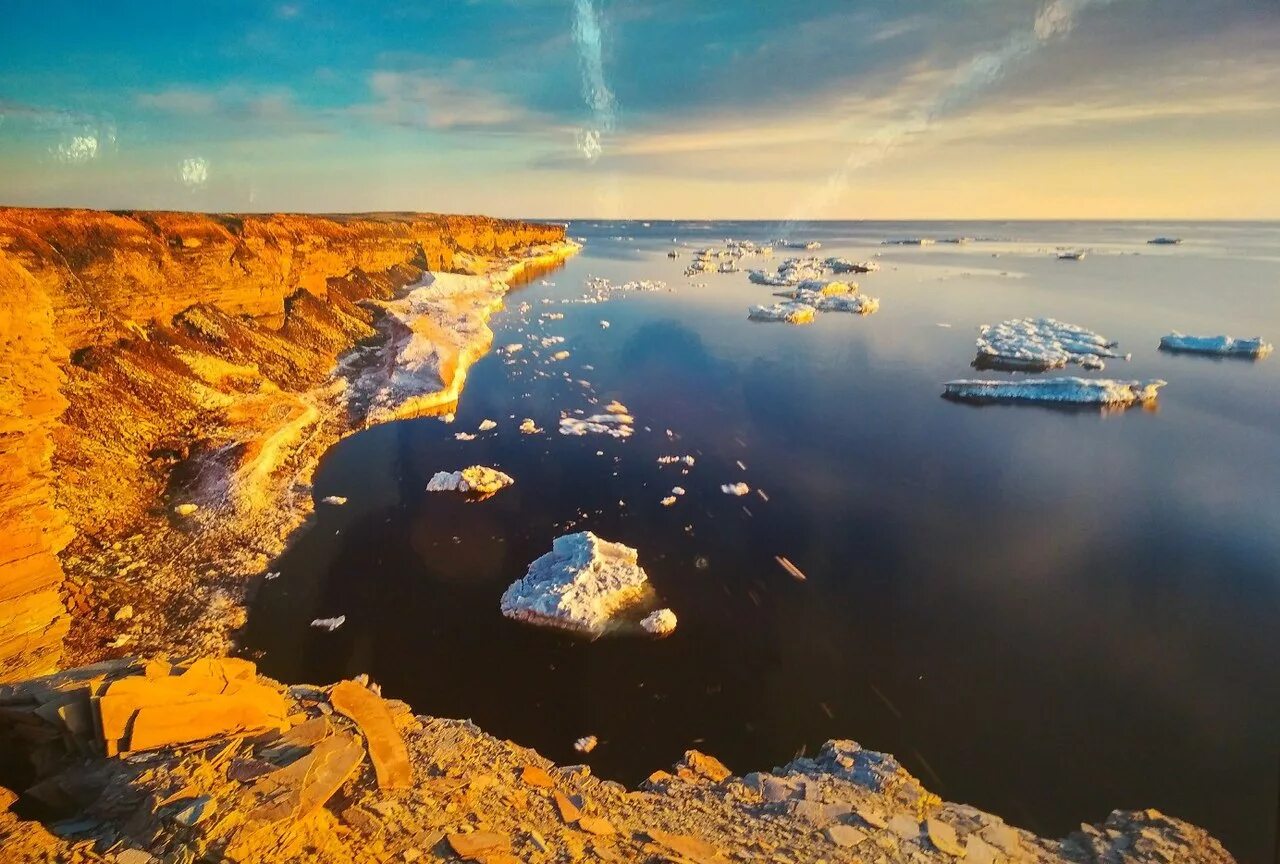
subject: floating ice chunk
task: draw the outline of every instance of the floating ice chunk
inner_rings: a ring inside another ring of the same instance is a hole
[[[676,503],[677,499],[675,495],[670,495],[663,498],[660,502],[663,507],[668,507]]]
[[[982,325],[977,342],[978,355],[974,365],[1041,371],[1076,363],[1085,368],[1104,369],[1103,358],[1129,358],[1114,351],[1116,343],[1090,330],[1049,318],[1010,319],[996,325]]]
[[[609,320],[602,320],[599,322],[601,329],[607,329],[611,326]]]
[[[612,414],[628,414],[629,410],[626,406],[616,400],[612,400],[605,408],[606,411]]]
[[[1272,352],[1273,345],[1264,341],[1261,337],[1247,338],[1236,338],[1228,335],[1210,336],[1190,336],[1175,331],[1169,335],[1162,337],[1159,346],[1162,350],[1174,352],[1195,353],[1234,357],[1263,358]]]
[[[805,281],[822,279],[827,269],[824,262],[816,258],[791,258],[781,263],[775,273],[770,274],[760,270],[750,270],[748,277],[752,283],[777,286],[792,286]]]
[[[817,280],[806,280],[784,291],[774,292],[774,296],[789,298],[809,302],[815,297],[858,293],[859,287],[857,283],[819,279]]]
[[[686,494],[686,490],[682,487],[678,486],[674,486],[671,491],[672,495],[678,496],[682,496]]]
[[[559,424],[559,432],[564,435],[581,436],[589,434],[605,434],[619,438],[627,438],[633,434],[634,419],[630,414],[614,413],[604,413],[581,418],[566,415],[561,417]]]
[[[537,427],[532,418],[524,418],[519,427],[519,431],[523,434],[538,434],[543,431],[541,428]]]
[[[437,472],[428,482],[426,490],[431,492],[456,491],[464,494],[487,497],[514,483],[514,479],[505,473],[490,467],[475,465],[458,471],[448,472]]]
[[[1155,401],[1158,395],[1158,389],[1166,384],[1164,380],[1136,381],[1125,381],[1109,379],[1087,379],[1075,377],[1061,377],[1046,379],[1006,380],[957,380],[944,384],[944,397],[973,402],[1030,402],[1072,405],[1124,406]]]
[[[588,531],[565,535],[554,539],[551,551],[531,563],[526,574],[507,588],[500,601],[500,612],[508,618],[595,636],[603,634],[617,614],[641,602],[649,592],[647,576],[638,563],[638,550],[619,543],[606,541]]]
[[[345,615],[341,615],[333,618],[328,618],[314,619],[309,626],[319,629],[323,629],[332,632],[342,626],[345,622]]]
[[[491,419],[483,419],[478,426],[479,431],[488,431],[496,428],[498,424]]]
[[[660,637],[668,635],[676,629],[677,621],[675,613],[670,608],[663,608],[653,612],[640,621],[640,625],[647,633]]]
[[[587,754],[593,751],[598,746],[598,740],[596,736],[592,735],[588,735],[580,738],[575,741],[573,746],[576,751],[580,753]]]
[[[669,455],[657,457],[658,464],[663,465],[681,463],[691,467],[695,464],[695,458],[691,455],[680,456]]]
[[[570,352],[566,350],[561,350],[551,355],[550,361],[557,362],[566,359],[570,356]]]
[[[543,313],[540,317],[547,320],[561,320],[564,318],[564,314],[560,312],[550,312],[546,313]]]
[[[464,441],[468,441],[475,440],[476,436],[475,434],[466,432],[457,432],[454,436],[457,440]]]
[[[823,264],[834,273],[865,273],[878,271],[880,267],[879,262],[869,261],[856,262],[845,258],[834,257],[823,260]]]
[[[341,506],[346,504],[348,500],[346,497],[334,495],[330,495],[322,499],[322,503],[329,504],[327,505]]]
[[[511,343],[504,346],[503,351],[508,354],[513,354],[521,351],[524,347],[522,343]]]
[[[802,324],[811,323],[814,319],[816,311],[814,306],[793,301],[784,303],[776,303],[768,306],[760,305],[753,305],[749,309],[748,319],[758,321],[780,321],[793,324]]]
[[[722,492],[729,495],[741,497],[749,493],[750,488],[745,482],[737,482],[732,484],[723,484],[721,487]]]

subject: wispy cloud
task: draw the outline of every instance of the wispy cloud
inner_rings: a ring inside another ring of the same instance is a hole
[[[368,77],[371,102],[351,107],[351,112],[379,123],[437,131],[452,130],[515,131],[544,126],[544,119],[500,93],[461,81],[457,77],[421,72],[376,71]]]

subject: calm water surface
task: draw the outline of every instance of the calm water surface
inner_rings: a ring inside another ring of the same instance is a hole
[[[681,276],[693,248],[728,237],[769,240],[779,229],[767,223],[572,223],[587,249],[544,283],[520,287],[493,321],[497,345],[562,334],[566,343],[512,363],[493,353],[474,367],[453,425],[427,418],[371,428],[334,446],[317,472],[315,496],[347,495],[346,507],[320,507],[315,525],[281,561],[254,608],[247,642],[269,675],[316,682],[365,671],[421,712],[466,718],[563,762],[589,761],[596,773],[633,783],[697,746],[742,772],[774,766],[837,736],[890,752],[944,798],[976,804],[1040,833],[1059,836],[1118,807],[1153,806],[1211,829],[1244,862],[1270,861],[1276,828],[1280,705],[1280,356],[1257,363],[1164,355],[1154,348],[1168,330],[1280,338],[1280,225],[1103,223],[821,224],[795,236],[822,240],[821,255],[879,256],[883,270],[859,278],[882,310],[869,318],[829,313],[807,328],[747,322],[746,307],[770,297],[743,274]],[[1066,412],[1025,406],[970,407],[938,398],[943,380],[970,376],[976,325],[1024,315],[1050,315],[1101,331],[1134,355],[1092,375],[1168,379],[1158,410]],[[560,533],[584,528],[633,546],[680,628],[669,640],[604,639],[591,643],[504,620],[497,598]],[[593,409],[587,398],[623,401],[638,419],[632,440],[556,435],[561,410]],[[478,463],[501,467],[517,485],[482,504],[423,491],[430,474]],[[585,276],[666,280],[672,292],[619,295],[604,305],[559,304],[581,295]],[[880,247],[881,239],[910,235],[996,238],[962,246]],[[655,464],[660,454],[695,454],[689,474]],[[718,486],[740,479],[769,496],[727,497]],[[311,619],[346,614],[346,625],[332,634],[309,628]],[[500,427],[467,443],[454,438],[487,417]],[[602,740],[590,757],[574,754],[571,741],[588,733]],[[1144,241],[1163,233],[1186,237],[1181,247],[1149,247]],[[1082,262],[1056,261],[1056,247],[1089,248]],[[786,555],[809,577],[797,583],[774,560]],[[548,432],[524,437],[515,428],[527,416]],[[689,492],[669,509],[658,504],[675,484]],[[563,363],[542,364],[559,347],[572,353]]]

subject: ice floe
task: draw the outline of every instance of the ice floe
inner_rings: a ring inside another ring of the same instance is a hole
[[[475,440],[477,436],[473,433],[463,432],[457,432],[454,436],[456,440],[465,441],[470,441]]]
[[[335,506],[341,506],[346,504],[348,500],[346,497],[334,495],[330,495],[322,499],[322,503]]]
[[[1164,380],[1130,381],[1107,379],[1088,379],[1076,377],[1061,377],[1045,379],[1002,380],[957,380],[944,383],[944,397],[973,402],[1026,402],[1069,405],[1123,406],[1156,401],[1160,387],[1166,384]]]
[[[469,495],[487,497],[515,483],[512,477],[499,470],[485,466],[475,465],[461,470],[450,472],[437,472],[428,482],[426,490],[431,492],[454,491]]]
[[[824,259],[823,264],[827,269],[836,274],[852,272],[857,273],[866,273],[878,271],[880,267],[879,262],[869,261],[856,262],[849,259],[838,257]]]
[[[496,428],[498,424],[491,419],[483,419],[478,426],[478,431],[488,431]]]
[[[802,282],[821,279],[828,270],[824,262],[816,258],[790,258],[782,262],[773,274],[760,270],[750,270],[748,277],[752,283],[784,287],[798,284]]]
[[[675,614],[670,608],[662,608],[651,613],[641,620],[640,625],[647,633],[657,636],[667,636],[677,628],[677,619]]]
[[[677,497],[673,495],[669,495],[660,500],[660,504],[665,507],[669,507],[676,503]]]
[[[787,302],[768,305],[754,305],[749,308],[748,319],[762,321],[780,321],[793,324],[800,324],[811,323],[814,319],[816,311],[814,307],[805,303],[793,302]]]
[[[1194,353],[1231,357],[1262,358],[1273,352],[1273,345],[1264,341],[1261,337],[1247,338],[1236,338],[1228,335],[1206,336],[1198,336],[1186,335],[1176,331],[1161,338],[1159,348],[1171,352]]]
[[[1075,363],[1085,368],[1104,369],[1103,358],[1129,358],[1113,350],[1117,343],[1087,329],[1050,318],[1024,318],[1008,320],[996,325],[981,325],[977,342],[978,355],[974,365],[987,365],[998,368],[1042,371]]]
[[[721,487],[722,492],[726,494],[739,497],[744,496],[750,492],[750,488],[745,482],[738,482],[731,484],[723,484]]]
[[[634,417],[625,413],[605,413],[581,417],[563,415],[559,422],[559,432],[564,435],[579,436],[590,434],[604,434],[618,438],[629,438],[633,433]]]
[[[323,629],[332,632],[340,627],[344,624],[346,619],[345,615],[341,615],[333,618],[326,618],[314,619],[309,625],[314,628]]]
[[[670,455],[657,457],[658,464],[663,465],[681,463],[687,466],[692,467],[695,463],[695,457],[691,455],[680,456]]]
[[[560,536],[553,541],[552,550],[531,563],[526,574],[507,588],[500,601],[500,612],[508,618],[595,636],[602,635],[619,614],[643,602],[651,592],[646,573],[638,564],[638,550],[622,544],[604,540],[588,531]]]
[[[519,431],[523,434],[540,434],[543,430],[539,427],[538,427],[532,418],[524,418],[519,427]]]

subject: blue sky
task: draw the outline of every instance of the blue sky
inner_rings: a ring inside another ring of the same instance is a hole
[[[0,203],[231,210],[438,210],[538,216],[927,218],[932,217],[1146,217],[1280,218],[1280,5],[1273,0],[934,0],[694,2],[685,0],[456,0],[452,2],[213,2],[187,7],[147,0],[115,3],[6,1],[0,44]]]

